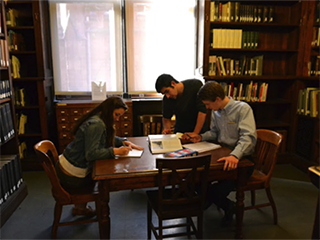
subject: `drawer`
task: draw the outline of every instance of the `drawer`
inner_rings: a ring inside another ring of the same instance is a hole
[[[71,128],[70,124],[58,124],[58,130],[59,134],[61,132],[70,132]]]
[[[121,129],[117,130],[117,136],[122,137],[128,137],[132,136],[132,128],[128,129]]]
[[[83,109],[81,108],[71,108],[70,111],[70,115],[73,116],[78,116],[79,117],[83,115]]]
[[[67,139],[71,140],[73,137],[71,133],[69,132],[59,132],[59,139]]]
[[[59,109],[59,108],[56,110],[57,116],[69,116],[70,114],[70,109]]]
[[[72,123],[72,124],[76,122],[81,116],[70,116],[69,119],[70,119],[70,123]]]
[[[70,123],[69,118],[68,116],[57,116],[57,122],[58,124],[63,123],[63,124],[66,123]]]
[[[120,121],[123,122],[124,121],[128,122],[132,122],[132,114],[125,113],[125,114],[120,117]]]
[[[130,121],[131,122],[127,121],[124,121],[119,123],[121,129],[127,129],[131,128],[132,130],[132,122]]]

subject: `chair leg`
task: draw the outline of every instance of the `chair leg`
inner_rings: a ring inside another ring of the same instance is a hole
[[[266,188],[266,193],[271,205],[273,212],[274,220],[274,224],[277,225],[277,211],[275,203],[273,198],[271,192],[270,188]]]
[[[61,217],[62,209],[63,206],[60,204],[56,202],[54,210],[54,219],[52,227],[52,239],[56,239],[57,231],[59,222]]]
[[[188,217],[186,218],[186,222],[187,224],[186,229],[188,236],[189,239],[191,236],[190,232],[191,228],[191,221],[190,217]]]
[[[202,239],[203,237],[203,215],[202,213],[199,217],[198,215],[197,224],[197,239]]]
[[[255,190],[251,190],[251,205],[254,206],[255,206]]]
[[[158,229],[159,227],[158,232],[158,238],[156,239],[163,239],[163,219],[158,216]]]
[[[151,239],[151,229],[152,213],[152,209],[148,201],[147,208],[147,239]]]

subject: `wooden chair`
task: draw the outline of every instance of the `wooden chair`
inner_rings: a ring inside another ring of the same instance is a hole
[[[277,213],[276,206],[271,193],[270,184],[270,180],[276,163],[279,147],[282,140],[282,136],[278,133],[274,131],[270,130],[262,129],[257,129],[257,142],[255,152],[253,156],[255,164],[255,168],[253,173],[249,180],[244,188],[244,191],[251,191],[251,206],[244,207],[244,210],[257,209],[262,207],[271,206],[273,211],[274,220],[274,224],[277,224]],[[255,202],[255,191],[260,189],[265,189],[269,201],[270,202],[256,205]]]
[[[201,239],[203,235],[202,229],[203,221],[203,211],[207,186],[207,182],[211,158],[211,154],[197,156],[178,158],[156,158],[156,166],[158,169],[158,189],[147,191],[148,204],[147,219],[148,239],[151,239],[151,230],[157,239],[180,236],[187,236],[196,235],[197,239]],[[187,231],[168,234],[164,234],[163,230],[171,228],[180,228],[185,226]],[[154,210],[158,217],[158,226],[155,226],[152,221],[152,210]],[[164,220],[175,219],[175,223],[168,225],[164,225]],[[193,215],[197,217],[197,229],[192,219]],[[186,223],[182,222],[176,219],[179,218],[186,218]]]
[[[162,132],[162,115],[140,115],[139,118],[141,129],[141,131],[140,131],[143,136],[147,136],[150,134],[161,134]]]
[[[59,226],[73,225],[80,224],[89,223],[98,221],[97,218],[91,219],[80,218],[80,219],[70,222],[60,222],[62,211],[64,205],[79,204],[89,202],[96,201],[99,192],[92,191],[92,189],[70,190],[66,191],[61,185],[58,178],[56,173],[54,164],[58,161],[58,154],[56,149],[54,145],[50,140],[44,140],[34,145],[34,149],[36,153],[38,159],[41,163],[47,175],[50,180],[52,187],[52,194],[56,202],[55,204],[53,225],[52,226],[52,238],[56,239],[58,225]]]

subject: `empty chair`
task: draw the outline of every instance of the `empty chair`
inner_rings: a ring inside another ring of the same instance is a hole
[[[272,207],[274,219],[274,224],[277,224],[277,212],[275,203],[271,193],[270,184],[270,180],[276,163],[279,147],[282,140],[282,136],[278,133],[274,131],[270,130],[262,129],[257,129],[257,142],[255,150],[253,156],[255,164],[254,171],[252,175],[244,188],[244,191],[251,191],[251,206],[244,207],[244,210],[255,209],[268,206]],[[255,191],[260,189],[265,189],[269,202],[256,205],[255,202]]]
[[[141,126],[140,129],[141,129],[140,133],[144,136],[146,136],[150,134],[161,134],[162,132],[162,115],[141,115],[139,116],[140,126]]]
[[[148,200],[147,219],[148,239],[151,239],[151,230],[157,239],[180,236],[187,236],[194,235],[199,239],[201,239],[203,235],[202,229],[203,221],[203,213],[205,197],[206,193],[208,176],[211,158],[211,154],[210,154],[191,157],[177,158],[156,158],[156,166],[158,169],[158,190],[150,190],[146,192]],[[158,226],[154,225],[152,221],[152,211],[156,212],[158,219]],[[177,232],[167,234],[167,233],[163,231],[170,228],[176,228]],[[171,225],[164,225],[164,220],[175,219],[175,223],[168,223]],[[192,219],[193,216],[197,217],[197,228]],[[185,229],[181,232],[181,228]],[[180,221],[176,219],[182,219]]]
[[[52,187],[52,194],[56,202],[54,212],[54,219],[52,227],[52,238],[56,238],[58,226],[62,226],[97,222],[97,218],[91,219],[84,219],[82,218],[78,220],[70,222],[60,222],[62,211],[64,205],[78,204],[90,202],[95,201],[99,193],[91,189],[71,190],[66,191],[61,185],[57,176],[54,164],[58,161],[58,154],[56,149],[54,145],[50,140],[44,140],[34,145],[34,149],[36,153],[37,157],[41,163],[47,175],[50,180]]]

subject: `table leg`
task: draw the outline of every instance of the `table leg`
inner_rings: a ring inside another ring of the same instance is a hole
[[[100,182],[99,180],[99,195],[97,203],[97,215],[99,222],[99,229],[100,239],[110,239],[110,213],[109,202],[110,198],[109,189],[109,182],[101,180]]]
[[[238,169],[237,191],[236,192],[236,226],[235,239],[242,239],[243,237],[243,226],[244,206],[244,192],[242,186],[244,186],[246,184],[247,178],[247,169],[241,168],[242,169]]]

